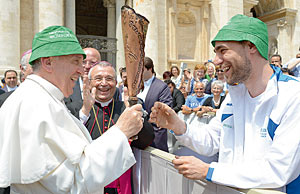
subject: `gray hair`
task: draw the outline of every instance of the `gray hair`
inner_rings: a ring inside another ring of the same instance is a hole
[[[212,82],[211,87],[212,88],[215,86],[217,86],[223,89],[221,90],[224,90],[224,83],[220,80],[216,80]]]
[[[88,78],[91,79],[91,72],[92,72],[94,68],[99,67],[112,67],[114,71],[114,77],[116,81],[117,79],[117,74],[115,69],[113,65],[110,63],[106,61],[102,61],[98,63],[90,69],[88,74]]]
[[[32,52],[25,54],[21,59],[20,63],[23,69],[26,70],[28,61],[29,61],[29,57],[31,53]]]
[[[40,71],[39,70],[41,66],[41,58],[39,58],[33,61],[31,66],[32,66],[33,73],[34,72]]]

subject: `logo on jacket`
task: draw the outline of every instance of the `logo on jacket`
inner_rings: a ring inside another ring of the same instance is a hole
[[[265,128],[261,128],[260,131],[260,137],[264,137],[263,138],[267,137],[267,129]]]

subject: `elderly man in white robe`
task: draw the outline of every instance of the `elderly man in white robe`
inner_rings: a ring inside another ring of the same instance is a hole
[[[29,62],[33,68],[33,74],[28,76],[24,82],[6,101],[0,110],[0,187],[11,186],[11,193],[102,193],[105,186],[117,178],[135,163],[135,159],[128,142],[129,138],[137,134],[142,127],[142,106],[138,105],[126,109],[120,117],[117,123],[102,136],[92,141],[87,130],[68,110],[62,99],[72,94],[75,83],[83,72],[82,61],[86,56],[74,34],[70,29],[60,26],[52,26],[36,34],[33,40],[31,57]]]

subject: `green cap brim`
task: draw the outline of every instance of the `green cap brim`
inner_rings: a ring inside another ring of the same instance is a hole
[[[236,30],[234,31],[230,29],[221,29],[214,39],[211,42],[214,48],[215,46],[215,42],[218,41],[249,41],[255,45],[259,52],[264,58],[268,60],[268,51],[266,48],[267,45],[268,47],[268,43],[265,42],[260,38],[252,34],[247,34],[244,32],[238,31]]]
[[[32,50],[32,54],[28,63],[32,65],[32,62],[39,58],[43,57],[58,56],[68,55],[75,54],[82,54],[84,59],[86,58],[86,55],[78,42],[74,41],[68,41],[70,42],[63,41],[61,42],[50,42],[47,44],[42,45]]]

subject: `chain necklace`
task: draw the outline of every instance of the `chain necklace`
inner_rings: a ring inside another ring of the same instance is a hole
[[[94,106],[92,107],[95,118],[98,128],[100,135],[101,137],[102,133],[98,120],[97,116],[99,115],[97,114],[96,113]],[[110,125],[111,124],[113,112],[114,110],[114,99],[112,99],[113,103],[112,108],[112,112],[111,112],[109,121],[108,126],[108,130]],[[103,128],[103,132],[104,134],[104,130]],[[104,112],[103,113],[104,115]]]
[[[213,98],[213,102],[215,106],[219,106],[221,97],[221,95],[216,103],[215,98],[214,96]]]

